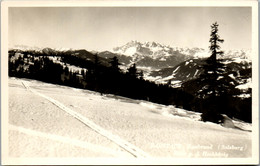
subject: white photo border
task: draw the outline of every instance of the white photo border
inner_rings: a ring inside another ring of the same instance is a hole
[[[259,79],[259,57],[258,48],[259,44],[258,39],[258,1],[235,1],[237,0],[229,1],[176,1],[164,0],[160,1],[142,0],[137,1],[123,0],[115,1],[117,0],[94,0],[74,1],[3,1],[1,4],[1,142],[2,146],[1,151],[2,165],[29,165],[34,164],[47,165],[62,164],[66,165],[107,164],[157,164],[162,165],[166,164],[191,165],[198,164],[202,165],[207,164],[258,164],[259,162],[259,113],[258,115],[259,107],[259,87],[258,83]],[[252,133],[252,158],[187,158],[189,159],[181,158],[160,158],[138,159],[114,158],[115,159],[107,158],[10,158],[8,155],[8,62],[8,7],[251,7],[252,11],[252,77],[253,88],[252,95],[252,124],[253,128]]]

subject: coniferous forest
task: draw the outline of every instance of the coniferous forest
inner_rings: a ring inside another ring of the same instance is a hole
[[[204,121],[210,121],[216,123],[221,123],[223,118],[221,114],[225,114],[232,118],[236,118],[248,122],[252,122],[252,104],[251,97],[243,99],[236,96],[239,92],[225,74],[226,66],[222,64],[220,59],[216,58],[224,53],[220,50],[220,44],[224,42],[218,34],[218,24],[214,23],[211,27],[210,46],[211,56],[205,60],[204,64],[200,66],[204,72],[197,78],[186,81],[180,88],[174,88],[167,84],[157,84],[151,81],[145,80],[143,76],[143,72],[137,69],[136,64],[132,64],[126,71],[122,71],[119,67],[120,63],[116,56],[106,60],[96,54],[85,51],[87,58],[74,55],[69,51],[35,51],[9,50],[9,77],[29,78],[56,84],[91,90],[96,91],[102,94],[112,94],[140,100],[145,100],[166,105],[171,105],[193,111],[202,113],[201,119]],[[70,65],[76,66],[82,68],[80,71],[73,71],[69,69]]]

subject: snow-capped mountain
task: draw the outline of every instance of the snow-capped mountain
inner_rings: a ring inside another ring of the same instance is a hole
[[[142,43],[137,41],[130,41],[124,45],[119,47],[114,48],[111,52],[107,52],[109,51],[99,53],[102,58],[102,56],[106,57],[109,53],[109,55],[114,54],[113,56],[119,56],[123,61],[125,65],[136,63],[137,67],[149,67],[155,70],[166,68],[173,67],[187,60],[191,59],[195,59],[206,58],[210,56],[209,50],[203,48],[173,47],[155,42],[146,42]],[[238,58],[248,59],[251,60],[251,50],[225,50],[223,57],[218,57],[223,59]],[[124,60],[127,59],[127,61]]]
[[[108,59],[117,56],[122,66],[129,67],[131,64],[136,63],[137,67],[142,68],[150,68],[153,70],[157,70],[165,68],[170,68],[175,66],[187,60],[197,58],[203,58],[211,56],[207,49],[199,48],[191,48],[173,47],[155,42],[146,42],[142,43],[137,41],[131,41],[120,47],[115,48],[111,51],[102,51],[104,52],[91,51],[91,53],[98,54],[102,58]],[[33,50],[34,51],[43,52],[47,54],[50,54],[58,52],[63,52],[72,53],[79,50],[74,50],[70,48],[51,48],[33,47],[22,45],[15,45],[12,49],[20,50],[25,51],[29,51]],[[245,59],[245,58],[251,60],[251,50],[226,50],[223,58],[234,58],[239,57]]]
[[[57,48],[41,47],[34,46],[20,45],[15,45],[11,47],[9,47],[9,50],[14,50],[29,51],[35,51],[42,52],[43,50],[48,51],[55,51],[62,52],[66,51],[73,50],[72,48],[67,48],[61,47]]]
[[[194,50],[193,52],[191,49],[187,48],[173,48],[168,45],[164,45],[156,42],[147,42],[143,43],[136,41],[131,41],[120,47],[117,47],[112,50],[113,53],[127,55],[125,56],[130,56],[133,60],[131,61],[136,62],[141,61],[141,60],[146,58],[150,58],[153,60],[163,61],[167,61],[168,58],[172,56],[178,57],[178,58],[183,60],[188,58],[193,55]]]
[[[136,63],[138,69],[142,70],[144,73],[144,78],[151,81],[155,81],[158,83],[166,83],[171,81],[172,85],[176,86],[180,86],[182,82],[183,82],[189,79],[195,78],[203,71],[197,67],[205,60],[202,60],[210,56],[210,52],[206,49],[200,48],[189,48],[173,47],[154,42],[147,42],[143,43],[136,41],[131,41],[122,46],[114,48],[112,52],[107,51],[99,53],[100,57],[111,58],[114,56],[118,57],[119,61],[122,65],[122,67],[129,67],[132,63]],[[251,50],[225,50],[223,56],[217,58],[224,59],[224,63],[230,63],[229,66],[235,69],[238,69],[238,66],[248,68],[248,66],[251,67]]]
[[[137,67],[142,67],[140,68],[147,67],[156,70],[161,69],[167,67],[173,67],[178,64],[188,59],[192,58],[192,56],[196,51],[186,48],[187,49],[181,48],[173,48],[169,46],[154,42],[147,42],[143,43],[136,41],[131,41],[126,44],[120,47],[115,47],[112,51],[108,51],[100,52],[98,55],[101,57],[110,58],[114,56],[118,57],[120,62],[126,66],[128,66],[134,63],[136,63]]]
[[[194,58],[203,58],[208,57],[210,56],[209,51],[208,49],[193,47],[195,48],[181,47],[173,47],[155,42],[146,42],[142,43],[137,41],[131,41],[120,47],[115,47],[111,52],[118,54],[121,54],[135,58],[138,58],[138,56],[146,57],[147,56],[153,59],[158,59],[162,61],[165,61],[167,57],[180,55],[185,56],[185,59]],[[251,50],[224,50],[224,57],[221,58],[233,58],[237,57],[250,59],[251,54]]]
[[[147,42],[143,43],[136,41],[131,41],[122,46],[114,48],[112,52],[119,54],[127,55],[128,56],[135,57],[139,55],[146,56],[148,56],[153,59],[161,59],[159,60],[163,61],[167,60],[165,58],[170,56],[178,54],[185,55],[189,57],[193,56],[196,52],[204,51],[204,49],[198,48],[191,48],[193,49],[188,48],[170,47],[169,45],[165,45],[155,42]]]
[[[9,50],[14,50],[29,51],[33,51],[31,50],[36,51],[42,51],[43,48],[34,46],[20,45],[15,45],[11,47],[9,47]]]
[[[225,51],[225,58],[240,58],[245,59],[252,60],[251,57],[252,59],[251,55],[251,53],[252,55],[251,50],[245,50],[241,49],[243,50],[229,50]]]

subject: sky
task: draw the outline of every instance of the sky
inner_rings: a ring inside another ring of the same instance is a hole
[[[142,42],[153,41],[174,47],[190,47],[208,48],[209,44],[210,30],[210,25],[217,21],[219,24],[219,36],[226,41],[221,46],[224,50],[229,49],[251,49],[252,22],[251,7],[10,7],[8,15],[8,33],[9,47],[16,45],[22,45],[42,47],[61,48],[86,49],[90,51],[95,50],[97,51],[110,50],[115,47],[123,45],[132,40],[136,40]]]

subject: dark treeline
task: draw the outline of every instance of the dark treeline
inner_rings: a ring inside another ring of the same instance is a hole
[[[68,53],[60,53],[53,56],[45,53],[11,50],[9,52],[9,76],[20,77],[34,79],[46,82],[69,86],[79,88],[87,89],[96,91],[102,94],[113,94],[131,98],[144,100],[167,105],[175,105],[187,109],[191,107],[187,105],[185,101],[191,96],[179,89],[170,87],[169,85],[157,84],[143,79],[143,72],[137,70],[135,64],[128,68],[126,72],[122,72],[119,68],[119,63],[117,57],[114,57],[109,60],[109,66],[102,65],[97,55],[93,55],[93,61],[91,61],[67,54]],[[82,68],[81,71],[70,71],[68,65],[74,65]],[[54,62],[51,58],[55,57],[65,64],[65,66]]]

